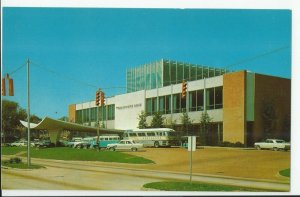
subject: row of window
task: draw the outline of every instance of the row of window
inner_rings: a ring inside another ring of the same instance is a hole
[[[81,123],[96,122],[97,120],[97,107],[92,107],[94,108],[90,108],[81,110],[76,110],[76,123]],[[101,121],[108,120],[114,120],[115,118],[115,105],[113,104],[114,105],[103,106],[99,107],[99,113],[98,113],[100,122]]]
[[[164,96],[149,98],[146,99],[146,111],[147,115],[151,115],[157,112],[159,112],[162,114],[180,113],[186,111],[186,98],[182,98],[180,93],[178,94],[168,95]],[[219,87],[210,88],[206,89],[206,108],[207,110],[223,108],[223,87],[221,86]],[[204,111],[204,90],[198,90],[189,92],[189,111]]]

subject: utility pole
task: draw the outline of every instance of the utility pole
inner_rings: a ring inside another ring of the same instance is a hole
[[[28,132],[27,149],[27,161],[28,167],[29,167],[31,163],[30,160],[30,143],[31,145],[30,140],[30,62],[28,58],[27,60],[27,116],[28,122],[27,126]]]
[[[96,107],[97,111],[97,142],[96,140],[97,149],[98,153],[100,151],[99,142],[99,131],[100,127],[99,116],[99,110],[100,100],[101,94],[100,96],[101,92],[101,90],[100,87],[96,93],[96,103],[97,109]]]

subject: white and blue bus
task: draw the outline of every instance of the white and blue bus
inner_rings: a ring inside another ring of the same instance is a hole
[[[158,147],[168,147],[176,145],[180,145],[180,141],[178,139],[177,132],[172,129],[168,128],[150,128],[148,129],[144,129],[126,130],[124,133],[123,137],[124,139],[133,140],[138,143],[140,143],[144,144],[144,147],[149,147],[153,146],[157,148]]]

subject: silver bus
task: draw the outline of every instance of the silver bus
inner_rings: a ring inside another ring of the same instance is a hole
[[[148,129],[141,129],[129,130],[125,131],[123,137],[124,139],[133,140],[138,143],[142,143],[145,147],[149,147],[153,146],[157,148],[158,147],[169,147],[175,145],[179,145],[180,143],[177,136],[177,132],[172,129],[168,128],[152,128]]]

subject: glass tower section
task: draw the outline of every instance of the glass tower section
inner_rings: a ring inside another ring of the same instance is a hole
[[[180,62],[169,60],[161,60],[155,62],[143,65],[135,68],[131,68],[127,69],[126,76],[126,89],[127,93],[133,92],[141,90],[147,90],[152,89],[159,88],[173,84],[177,84],[182,83],[182,80],[191,81],[199,80],[204,78],[208,78],[216,76],[222,75],[229,72],[228,70],[206,66],[187,63]]]

